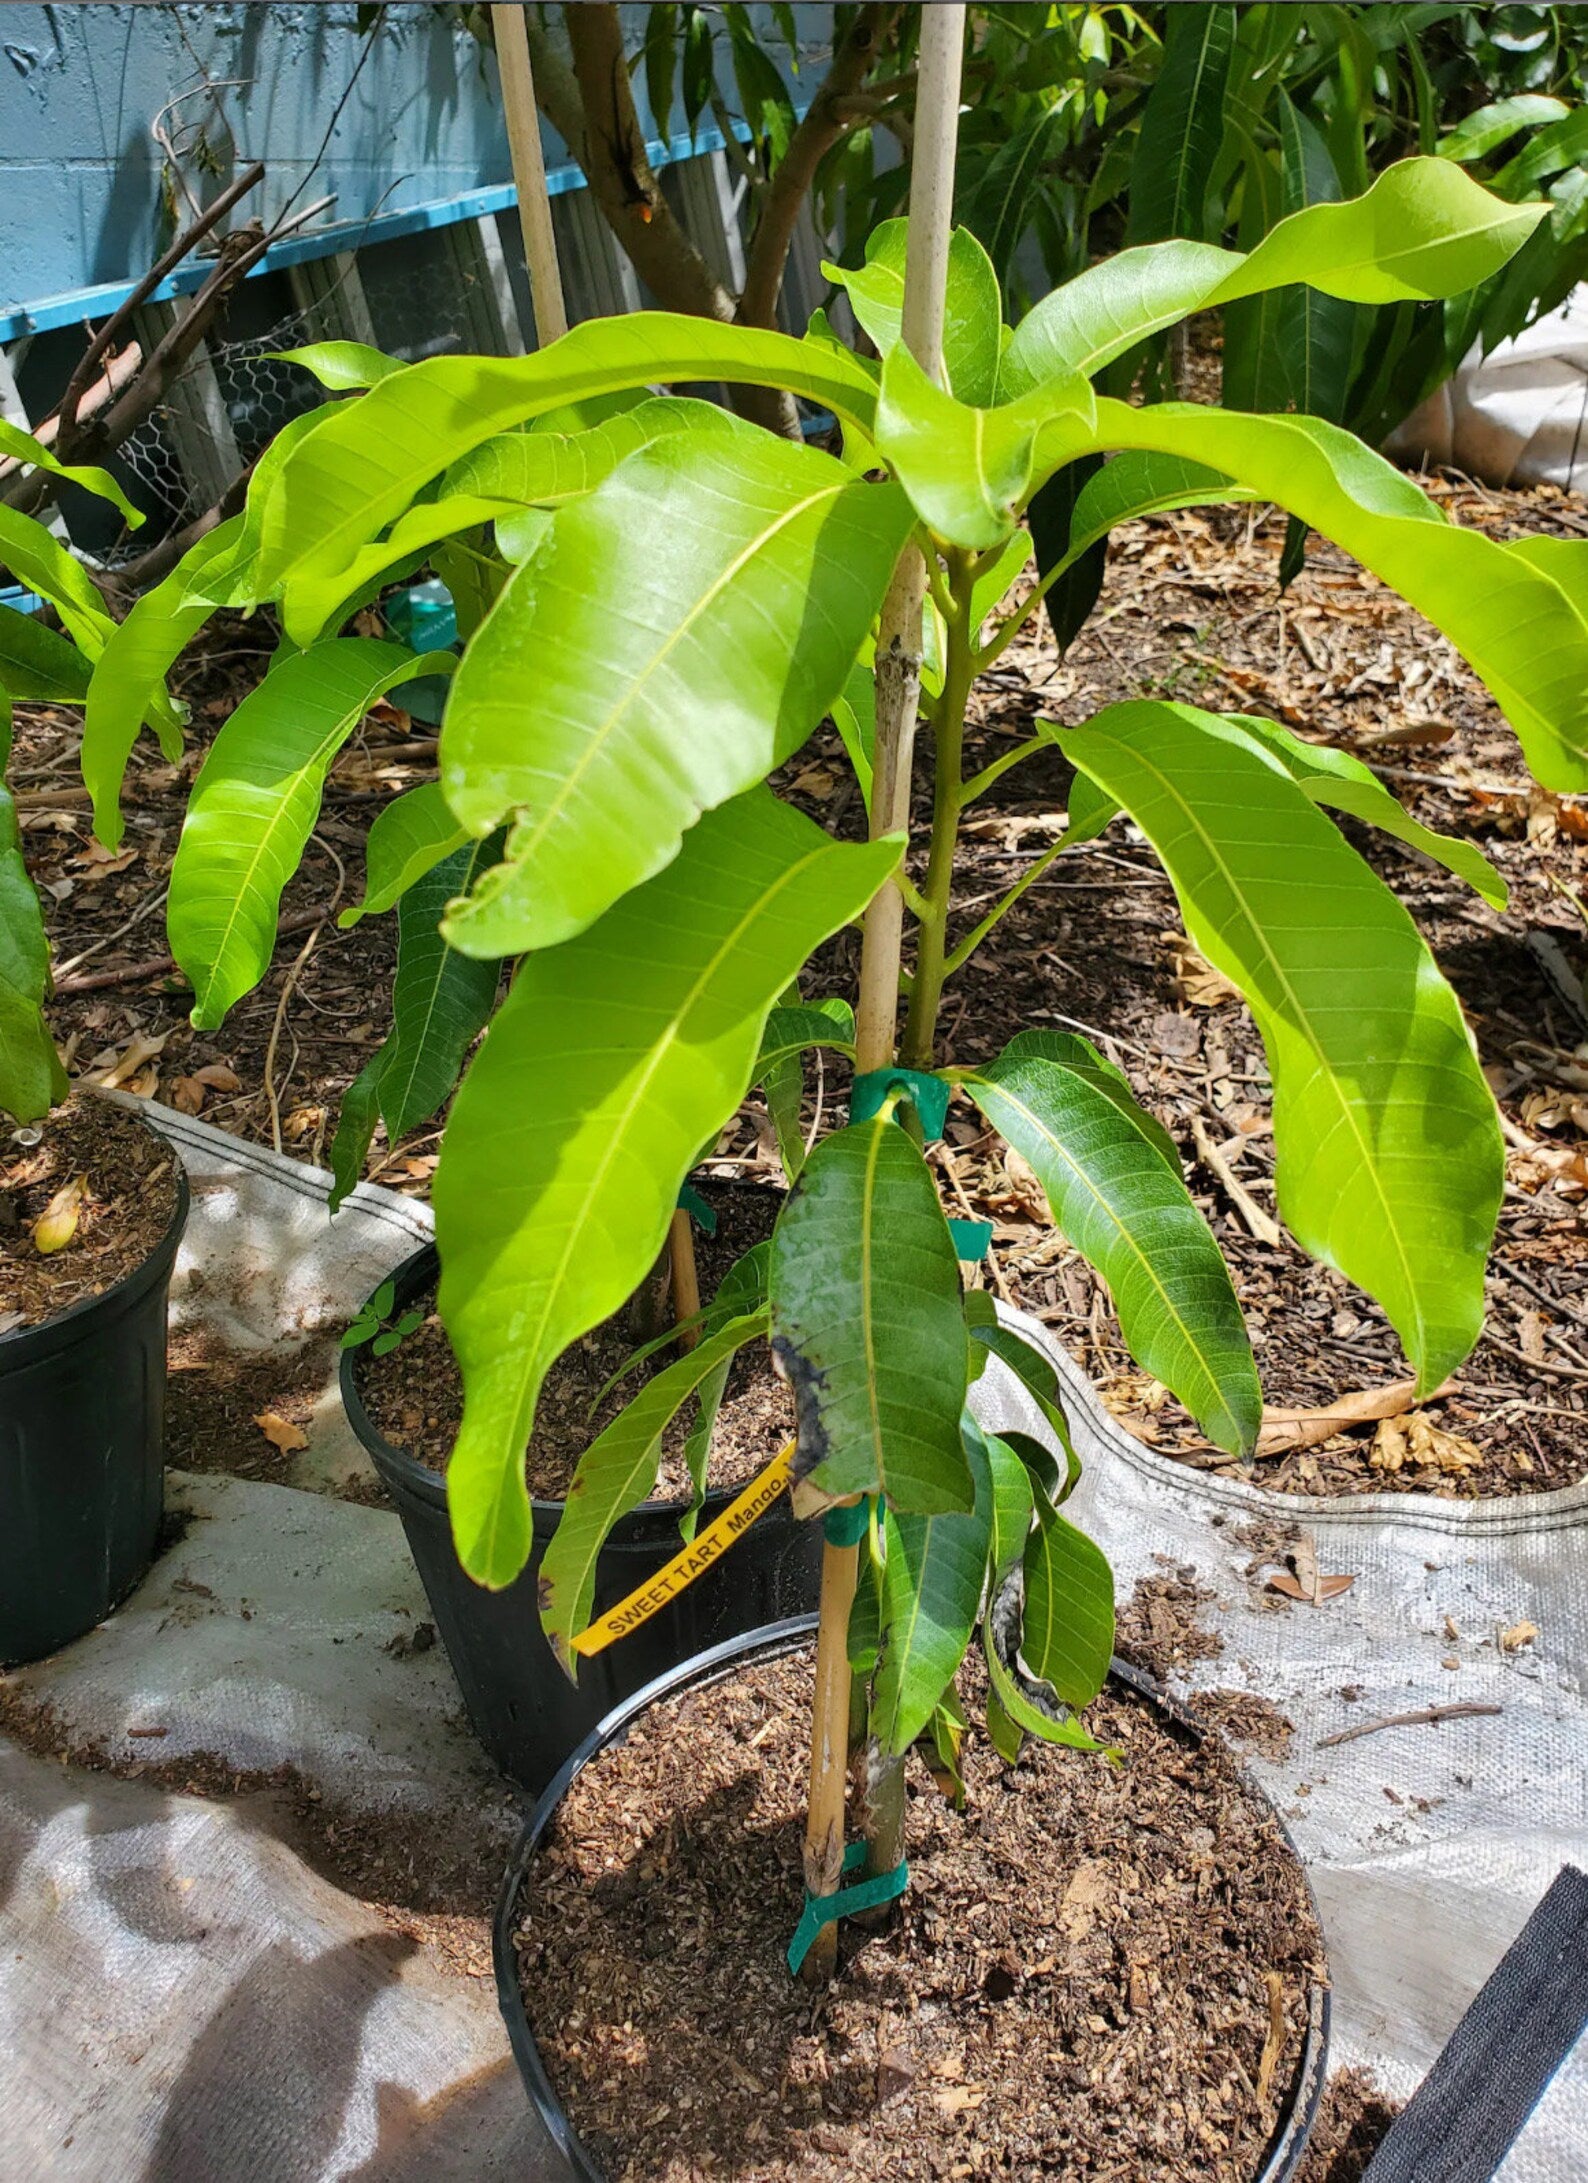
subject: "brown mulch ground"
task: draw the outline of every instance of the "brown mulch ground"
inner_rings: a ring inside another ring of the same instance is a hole
[[[1075,1350],[1118,1415],[1154,1446],[1203,1466],[1305,1494],[1412,1488],[1456,1495],[1545,1491],[1588,1473],[1588,1264],[1579,1263],[1588,1168],[1588,1021],[1580,988],[1588,941],[1583,880],[1588,799],[1551,797],[1529,785],[1513,737],[1452,649],[1375,581],[1318,541],[1300,580],[1282,599],[1275,580],[1283,525],[1257,511],[1185,511],[1120,533],[1098,614],[1061,665],[1043,630],[1012,647],[978,692],[971,752],[984,763],[1040,715],[1072,723],[1116,696],[1146,693],[1265,713],[1366,756],[1421,820],[1478,841],[1512,885],[1511,909],[1496,915],[1445,873],[1372,834],[1354,837],[1416,916],[1471,1018],[1504,1114],[1509,1164],[1485,1337],[1446,1395],[1413,1416],[1240,1466],[1205,1448],[1175,1404],[1128,1359],[1100,1284],[1053,1233],[1030,1177],[958,1109],[941,1159],[950,1196],[995,1219],[995,1278]],[[177,672],[195,711],[194,748],[176,769],[143,744],[131,767],[126,848],[107,860],[91,844],[71,747],[49,707],[21,707],[12,781],[22,792],[28,854],[45,890],[62,989],[51,1016],[79,1071],[109,1072],[248,1135],[323,1161],[339,1096],[381,1034],[393,920],[371,919],[344,935],[320,915],[358,896],[362,838],[383,799],[429,774],[431,733],[391,706],[378,707],[337,765],[304,870],[290,887],[273,971],[216,1034],[190,1032],[181,985],[161,961],[160,905],[187,788],[213,726],[258,677],[268,642],[259,623],[219,622]],[[974,1060],[1027,1024],[1077,1026],[1099,1039],[1181,1143],[1193,1188],[1233,1266],[1270,1402],[1304,1409],[1405,1377],[1397,1342],[1377,1306],[1266,1229],[1273,1209],[1269,1079],[1252,1025],[1185,945],[1172,892],[1146,847],[1119,821],[1103,841],[1069,855],[1028,893],[947,996],[943,1054]],[[1060,828],[1069,784],[1063,760],[1049,752],[1017,766],[969,823],[956,902],[960,921],[980,915]],[[1574,500],[1551,489],[1500,493],[1437,477],[1431,488],[1460,521],[1501,535],[1585,529]],[[795,794],[845,832],[859,817],[835,737],[824,736],[791,769]],[[433,1124],[374,1156],[370,1172],[397,1189],[426,1191],[439,1132]],[[724,1170],[772,1176],[777,1155],[755,1099],[718,1147]],[[851,990],[855,943],[847,934],[824,958],[835,990]],[[825,1117],[842,1097],[842,1073],[828,1057],[820,1096]]]
[[[1268,1810],[1214,1745],[1198,1749],[1139,1702],[1110,1692],[1088,1713],[1092,1726],[1127,1754],[1124,1766],[1043,1746],[1007,1772],[978,1735],[967,1739],[968,1810],[961,1816],[921,1776],[908,1815],[912,1891],[894,1925],[875,1936],[845,1928],[838,1981],[820,2000],[790,1981],[782,1955],[799,1905],[806,1752],[796,1731],[810,1704],[809,1658],[763,1665],[655,1710],[577,1780],[539,1864],[518,1944],[526,2002],[552,2081],[585,2142],[615,2183],[680,2183],[705,2169],[759,2183],[794,2177],[919,2179],[1012,2172],[1165,2183],[1249,2183],[1296,2065],[1321,1946],[1299,1870]]]
[[[1334,2073],[1327,2082],[1313,2134],[1296,2183],[1358,2183],[1400,2109],[1387,2100],[1369,2072],[1352,2068]]]
[[[39,1324],[107,1291],[141,1265],[164,1237],[177,1207],[177,1168],[165,1141],[134,1116],[97,1098],[78,1096],[39,1123],[0,1140],[0,1333]]]
[[[581,1455],[647,1382],[679,1359],[673,1343],[656,1351],[605,1392],[610,1381],[628,1365],[649,1331],[670,1324],[665,1253],[660,1279],[647,1294],[652,1316],[643,1318],[629,1305],[572,1346],[551,1369],[541,1390],[526,1469],[531,1496],[554,1501],[564,1498]],[[381,1357],[366,1343],[355,1354],[355,1382],[369,1418],[388,1443],[444,1474],[463,1418],[462,1379],[441,1321],[431,1307],[422,1325]],[[747,1483],[793,1434],[793,1407],[787,1386],[775,1375],[769,1345],[757,1339],[734,1356],[712,1433],[708,1483],[713,1492]],[[714,1236],[694,1227],[697,1281],[703,1304],[713,1300],[724,1277],[746,1253],[769,1238],[782,1200],[774,1190],[727,1182],[706,1182],[699,1192],[718,1218]],[[697,1403],[691,1398],[664,1431],[657,1479],[651,1498],[675,1503],[692,1497],[684,1445],[698,1418]]]

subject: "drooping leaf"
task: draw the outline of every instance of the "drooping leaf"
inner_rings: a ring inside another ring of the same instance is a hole
[[[974,1504],[969,1511],[917,1515],[889,1509],[885,1519],[886,1556],[882,1576],[878,1663],[871,1701],[871,1733],[887,1754],[901,1756],[927,1726],[964,1655],[974,1631],[986,1576],[993,1517],[993,1482],[986,1445],[979,1427],[967,1415],[963,1422],[963,1456],[973,1484]],[[896,1125],[880,1125],[903,1137]]]
[[[1446,634],[1488,686],[1517,732],[1536,778],[1556,790],[1588,788],[1588,591],[1574,573],[1581,563],[1541,565],[1520,548],[1445,522],[1416,485],[1349,433],[1318,418],[1240,416],[1194,405],[1162,404],[1138,408],[1100,398],[1097,434],[1109,444],[1151,448],[1208,463],[1299,516],[1370,568]]]
[[[951,235],[946,276],[943,351],[947,388],[961,401],[985,408],[996,398],[1002,323],[998,277],[984,247],[969,230],[960,226]],[[901,218],[883,222],[867,237],[865,262],[858,271],[824,263],[824,275],[846,290],[856,318],[884,361],[901,341],[908,221]]]
[[[334,574],[346,568],[356,550],[401,514],[421,486],[480,443],[540,413],[601,394],[671,382],[727,382],[784,387],[868,429],[874,408],[874,382],[857,360],[818,343],[684,315],[652,312],[588,320],[548,347],[522,358],[437,357],[389,375],[357,401],[339,406],[290,455],[274,484],[264,516],[259,582],[272,597],[289,574]]]
[[[1215,716],[1177,705],[1144,701],[1114,706],[1063,739],[1070,756],[1123,804],[1151,841],[1176,888],[1189,936],[1212,964],[1243,990],[1263,1038],[1275,1087],[1276,1185],[1280,1212],[1304,1248],[1378,1297],[1399,1333],[1425,1392],[1465,1358],[1482,1325],[1484,1264],[1502,1185],[1502,1149],[1495,1108],[1458,1005],[1406,911],[1272,756]]]
[[[452,654],[419,654],[373,639],[332,639],[281,660],[225,721],[194,784],[172,872],[167,915],[172,951],[194,988],[194,1025],[210,1029],[264,976],[274,949],[280,893],[296,869],[318,815],[324,780],[333,758],[374,702],[406,679],[451,670]]]
[[[770,1286],[774,1348],[793,1387],[800,1422],[796,1471],[833,1496],[885,1492],[895,1509],[923,1515],[969,1510],[974,1499],[959,1424],[968,1375],[958,1262],[933,1178],[920,1151],[899,1124],[880,1116],[835,1132],[814,1149],[784,1207],[774,1233]]]
[[[328,1197],[328,1211],[334,1214],[360,1181],[379,1114],[379,1080],[385,1064],[386,1048],[385,1043],[371,1056],[343,1094],[330,1154],[333,1185]]]
[[[733,1319],[652,1378],[588,1447],[578,1461],[556,1530],[542,1560],[538,1582],[542,1625],[570,1679],[576,1679],[577,1661],[570,1643],[589,1623],[599,1554],[613,1526],[646,1498],[656,1481],[663,1432],[691,1394],[746,1343],[765,1333],[764,1315]],[[518,1468],[522,1492],[523,1449],[519,1449]]]
[[[21,464],[57,477],[115,505],[130,527],[136,529],[143,524],[145,517],[128,499],[120,485],[108,472],[99,466],[64,464],[34,436],[6,419],[0,417],[0,455],[14,458]]]
[[[1024,1552],[1025,1596],[1020,1651],[1033,1673],[1050,1686],[1061,1701],[1079,1710],[1091,1702],[1104,1687],[1112,1655],[1115,1629],[1113,1572],[1105,1555],[1087,1535],[1038,1496],[1035,1523]]]
[[[626,1300],[659,1254],[684,1175],[745,1094],[770,1008],[822,938],[859,912],[898,861],[898,840],[842,845],[760,790],[708,814],[690,831],[676,860],[575,939],[524,960],[454,1103],[433,1198],[443,1265],[440,1305],[465,1381],[465,1422],[448,1473],[454,1531],[463,1565],[482,1583],[511,1583],[530,1550],[529,1512],[521,1464],[542,1379],[557,1355]]]
[[[841,688],[891,576],[910,518],[898,490],[856,481],[834,459],[761,433],[727,451],[715,437],[672,437],[628,459],[589,496],[562,509],[535,559],[514,574],[459,670],[441,736],[441,777],[451,808],[472,833],[515,818],[505,860],[450,917],[449,938],[468,952],[500,954],[553,944],[584,928],[621,894],[663,868],[698,815],[753,785],[808,738]],[[524,702],[533,691],[535,734],[524,736]]]
[[[399,942],[393,989],[393,1028],[379,1086],[380,1106],[391,1144],[436,1113],[453,1088],[469,1048],[489,1016],[499,980],[500,965],[463,956],[448,946],[439,927],[447,902],[500,853],[500,835],[482,843],[465,844],[414,881],[398,902]]]
[[[8,1113],[21,1125],[40,1120],[58,1100],[65,1098],[69,1085],[38,1003],[0,977],[0,1110]]]
[[[1062,656],[1087,621],[1101,592],[1107,557],[1107,531],[1083,547],[1077,542],[1076,504],[1105,468],[1101,455],[1090,455],[1064,465],[1031,498],[1026,510],[1040,577],[1048,580],[1043,603],[1053,640]]]
[[[467,843],[469,837],[453,817],[438,782],[424,782],[394,798],[380,810],[370,828],[365,847],[365,893],[359,903],[339,913],[338,925],[346,930],[365,916],[387,911],[425,873]]]
[[[32,615],[8,605],[0,605],[0,692],[16,700],[80,703],[87,694],[91,662],[67,639]]]
[[[1014,1450],[996,1434],[983,1433],[982,1438],[991,1481],[992,1524],[987,1559],[988,1581],[996,1588],[1023,1557],[1033,1518],[1034,1500],[1030,1475]]]
[[[1208,186],[1223,143],[1223,124],[1240,12],[1232,5],[1175,5],[1167,8],[1163,63],[1142,115],[1131,172],[1128,233],[1131,243],[1149,243],[1168,237],[1203,238]]]
[[[116,849],[124,833],[119,799],[126,766],[152,694],[163,687],[163,678],[189,640],[215,612],[217,592],[227,592],[244,553],[245,517],[241,514],[221,524],[199,541],[163,580],[135,601],[125,620],[112,632],[96,662],[88,688],[81,751],[81,771],[94,803],[94,831],[105,848]]]
[[[1080,1070],[1028,1049],[1006,1054],[962,1080],[987,1119],[1029,1162],[1043,1184],[1056,1224],[1108,1284],[1127,1344],[1140,1364],[1175,1392],[1216,1444],[1238,1453],[1253,1445],[1261,1415],[1261,1391],[1229,1274],[1212,1236],[1156,1137],[1086,1067]]]
[[[1493,908],[1504,911],[1509,898],[1506,881],[1475,844],[1461,837],[1436,833],[1412,817],[1364,762],[1331,746],[1306,743],[1279,724],[1258,716],[1228,715],[1229,719],[1269,749],[1315,803],[1340,811],[1393,836],[1464,880]]]
[[[757,1078],[774,1064],[815,1047],[830,1047],[852,1058],[854,1050],[854,1013],[851,1005],[840,997],[817,1003],[785,1003],[774,1008],[769,1016],[756,1064]]]
[[[861,656],[851,668],[840,695],[833,700],[831,711],[859,785],[866,810],[870,814],[875,736],[875,689],[874,666],[863,648]]]
[[[1182,1161],[1175,1140],[1159,1120],[1138,1103],[1127,1076],[1087,1039],[1076,1033],[1046,1029],[1032,1029],[1018,1033],[1005,1046],[1001,1057],[1013,1060],[1028,1056],[1054,1061],[1086,1079],[1114,1103],[1126,1117],[1154,1143],[1175,1174],[1182,1173]]]
[[[370,345],[351,340],[327,340],[280,352],[280,360],[297,365],[311,373],[323,387],[332,392],[363,392],[404,367],[404,362]]]
[[[1542,215],[1542,207],[1506,204],[1448,161],[1412,159],[1386,169],[1364,196],[1338,204],[1318,204],[1282,220],[1247,257],[1198,242],[1174,242],[1125,251],[1079,275],[1043,299],[1014,331],[1000,369],[1000,392],[1011,399],[1050,377],[1078,371],[1092,375],[1141,339],[1195,312],[1297,281],[1354,302],[1376,303],[1456,295],[1501,268],[1526,239]]]
[[[1351,380],[1357,306],[1348,299],[1327,295],[1303,283],[1285,292],[1278,327],[1278,337],[1291,404],[1301,412],[1342,422]],[[1278,100],[1283,160],[1283,204],[1287,215],[1312,205],[1339,201],[1344,192],[1327,145],[1316,126],[1281,89]]]
[[[1095,1753],[1105,1748],[1054,1698],[1051,1712],[1038,1705],[1023,1689],[1000,1652],[991,1616],[982,1622],[983,1646],[993,1698],[1001,1717],[999,1733],[1005,1732],[1003,1723],[1007,1723],[1011,1743],[1020,1732],[1029,1733],[1048,1743]],[[997,1746],[1007,1756],[1005,1744]],[[1013,1755],[1018,1756],[1018,1742]]]
[[[20,585],[46,599],[56,610],[70,635],[91,659],[98,657],[115,626],[99,594],[82,565],[57,540],[43,524],[0,501],[0,567],[8,569]]]

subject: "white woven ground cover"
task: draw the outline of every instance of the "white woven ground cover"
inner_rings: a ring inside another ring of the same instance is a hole
[[[1168,1563],[1194,1566],[1224,1651],[1195,1670],[1200,1686],[1251,1689],[1279,1704],[1298,1732],[1283,1764],[1255,1763],[1309,1864],[1326,1925],[1335,1980],[1334,2060],[1366,2062],[1396,2096],[1409,2093],[1563,1861],[1588,1862],[1587,1488],[1485,1505],[1394,1495],[1334,1503],[1284,1500],[1186,1470],[1142,1447],[1106,1414],[1061,1355],[1085,1471],[1075,1511],[1113,1558],[1123,1592]],[[307,1868],[243,1808],[75,1772],[0,1744],[0,2041],[11,2063],[0,2182],[233,2183],[550,2175],[512,2070],[489,1981],[453,1976]],[[365,1812],[429,1815],[440,1828],[506,1827],[502,1796],[468,1735],[442,1654],[387,1649],[425,1613],[396,1517],[310,1489],[352,1474],[363,1460],[328,1396],[293,1488],[221,1478],[173,1480],[172,1497],[195,1521],[120,1614],[63,1655],[5,1678],[12,1690],[52,1704],[67,1745],[99,1744],[129,1763],[152,1749],[128,1730],[161,1726],[160,1761],[206,1752],[260,1772],[288,1762],[329,1795]],[[421,1207],[366,1185],[333,1224],[322,1210],[327,1178],[187,1117],[151,1110],[182,1148],[195,1195],[172,1308],[243,1345],[299,1339],[345,1318],[428,1229]],[[1579,2183],[1588,2133],[1588,2068],[1578,2052],[1501,2171],[1505,2183]],[[1239,1532],[1291,1517],[1306,1527],[1323,1569],[1355,1580],[1324,1607],[1276,1607]],[[1500,1705],[1499,1713],[1319,1745],[1343,1726],[1453,1700]],[[1008,1376],[992,1366],[982,1384],[989,1422],[1034,1426]],[[1503,1654],[1497,1633],[1529,1620],[1539,1628],[1532,1646]]]

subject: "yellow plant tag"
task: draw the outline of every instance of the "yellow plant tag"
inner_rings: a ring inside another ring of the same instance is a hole
[[[796,1445],[790,1441],[744,1489],[717,1520],[651,1579],[601,1616],[573,1640],[573,1651],[588,1658],[632,1631],[666,1605],[723,1555],[744,1531],[771,1507],[788,1484]]]

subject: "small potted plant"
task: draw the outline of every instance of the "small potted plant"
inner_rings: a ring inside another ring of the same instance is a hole
[[[654,1480],[667,1427],[737,1348],[769,1338],[794,1397],[796,1433],[766,1470],[825,1533],[814,1663],[783,1671],[760,1639],[600,1731],[549,1791],[503,1906],[503,1993],[531,2082],[556,2112],[572,2172],[647,2172],[725,2151],[714,2107],[778,2141],[802,2175],[884,2173],[988,2104],[1009,2161],[1064,2168],[1067,2101],[1116,2134],[1129,2103],[1105,2092],[1172,2010],[1183,1927],[1159,1917],[1123,1960],[1097,1927],[1146,1901],[1218,1899],[1238,1956],[1201,1964],[1196,1990],[1230,1997],[1214,2044],[1240,2057],[1240,2082],[1162,2084],[1122,2155],[1131,2174],[1217,2140],[1221,2176],[1289,2173],[1308,2078],[1317,1935],[1271,1819],[1108,1693],[1113,1588],[1104,1558],[1063,1513],[1074,1470],[1041,1333],[968,1291],[925,1149],[960,1096],[1032,1164],[1060,1229],[1107,1282],[1132,1353],[1230,1451],[1253,1443],[1261,1392],[1233,1287],[1164,1132],[1084,1038],[1032,1028],[983,1065],[942,1060],[940,996],[1027,881],[957,937],[947,919],[957,829],[1002,773],[1055,740],[1076,768],[1066,843],[1127,810],[1167,867],[1192,938],[1252,1007],[1274,1074],[1279,1205],[1297,1238],[1384,1302],[1424,1388],[1456,1366],[1475,1340],[1502,1167],[1497,1116],[1457,1003],[1411,920],[1326,814],[1410,827],[1371,772],[1269,724],[1165,702],[1124,703],[965,772],[968,695],[1042,595],[1116,521],[1183,503],[1271,498],[1336,539],[1439,624],[1487,681],[1549,786],[1588,781],[1588,634],[1575,549],[1461,532],[1372,451],[1323,421],[1111,399],[1094,377],[1188,313],[1292,283],[1368,301],[1449,295],[1504,265],[1537,220],[1437,160],[1392,167],[1362,199],[1297,212],[1248,255],[1177,242],[1127,252],[1064,285],[1006,333],[985,254],[946,228],[952,125],[918,135],[913,228],[886,227],[847,288],[879,360],[856,358],[820,323],[803,339],[652,314],[587,324],[529,359],[444,358],[383,375],[295,446],[260,500],[251,592],[280,599],[294,651],[263,686],[334,655],[346,601],[425,549],[472,608],[444,722],[423,870],[506,827],[498,855],[448,907],[440,934],[462,957],[517,966],[452,1107],[435,1186],[441,1313],[465,1393],[446,1484],[459,1562],[484,1587],[512,1586],[538,1547],[523,1454],[555,1363],[637,1291],[665,1245],[683,1183],[755,1077],[770,1016],[828,933],[864,919],[851,1115],[807,1159],[770,1238],[765,1289],[659,1372],[581,1454],[538,1569],[542,1623],[569,1671],[646,1618],[647,1599],[592,1613],[600,1547]],[[843,1917],[875,1918],[906,1890],[906,1851],[930,1884],[857,1959],[872,2011],[813,2052],[773,1976],[769,1895],[805,1978],[830,1976]],[[830,711],[844,729],[871,821],[866,842],[835,840],[764,785]],[[645,391],[702,378],[782,387],[840,418],[836,456]],[[999,606],[1030,552],[1021,514],[1044,485],[1112,450],[1017,609]],[[991,2098],[953,2042],[1018,1996],[1004,2019],[1042,2114]],[[209,956],[190,940],[208,854],[202,778],[171,891],[172,938],[202,993]],[[1043,1435],[983,1429],[972,1394],[991,1354],[1025,1382]],[[1112,1830],[1032,1923],[1015,1915],[1018,1869]],[[922,112],[953,116],[954,8],[924,15]],[[920,694],[933,752],[933,817],[923,861],[906,863],[913,734]],[[980,1791],[953,1823],[907,1794],[910,1754],[923,1740],[935,1773]],[[718,2027],[684,2070],[674,2035],[684,1978]],[[1005,1761],[1026,1848],[998,1830],[990,1755]],[[1127,1819],[1109,1785],[1121,1777],[1165,1816]],[[1293,1941],[1265,1973],[1266,1902]],[[1185,1834],[1179,1863],[1124,1846]],[[1043,1744],[1080,1750],[1072,1763],[1013,1763]],[[306,836],[313,791],[292,805],[291,840]]]
[[[162,1516],[167,1289],[189,1202],[185,1178],[171,1148],[139,1119],[104,1100],[68,1097],[68,1084],[42,1011],[50,989],[49,951],[39,901],[26,867],[16,805],[5,783],[12,741],[12,701],[83,702],[91,667],[114,627],[84,572],[42,524],[0,506],[0,559],[58,608],[69,637],[6,605],[0,611],[0,1451],[0,1665],[42,1657],[89,1630],[133,1587],[151,1559]],[[0,452],[53,471],[62,468],[31,436],[4,424]],[[78,468],[65,473],[138,519],[104,471]],[[162,688],[139,705],[165,733],[176,725]]]

